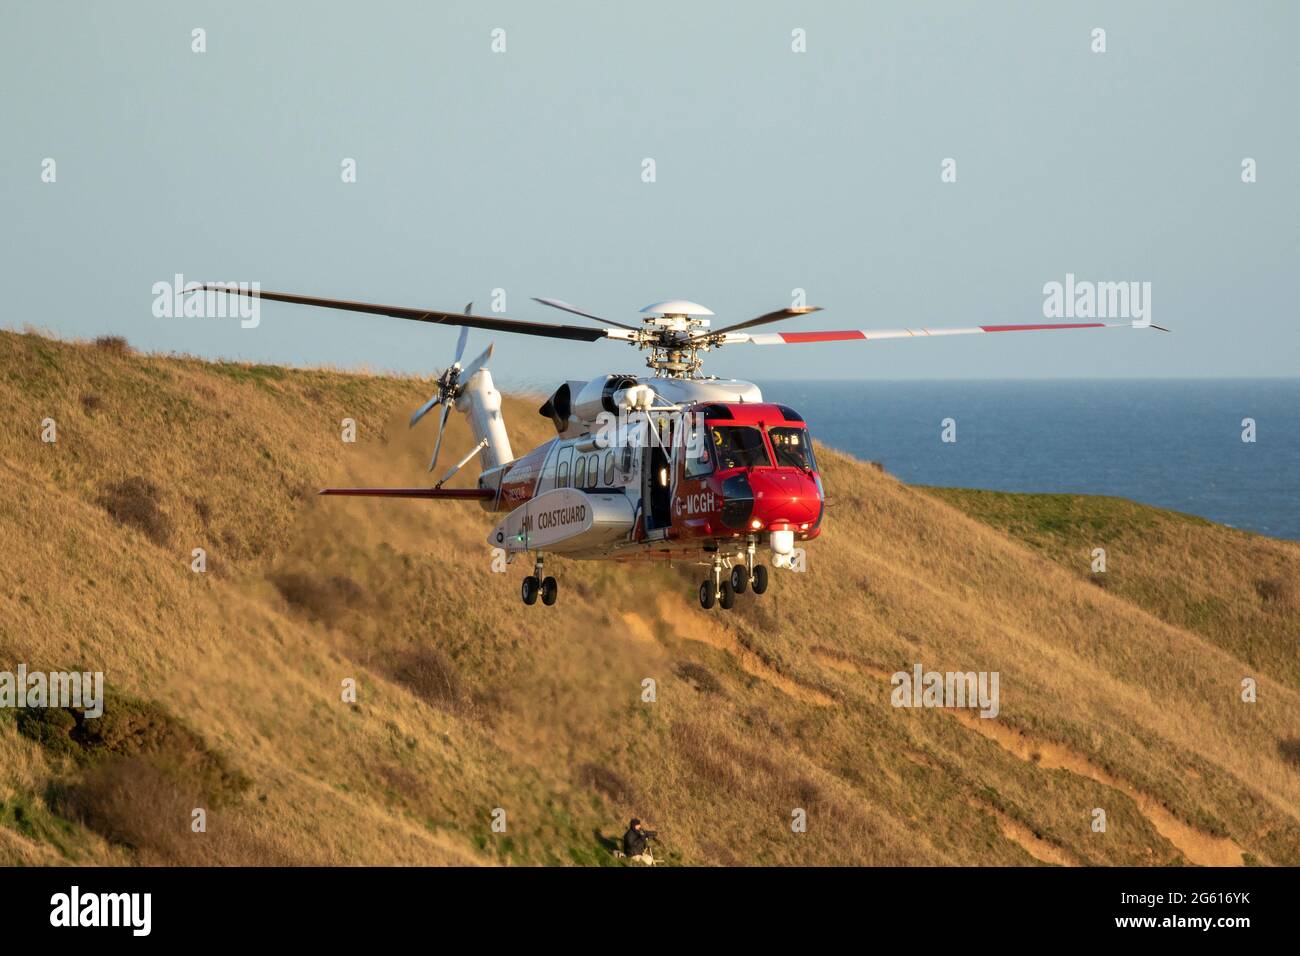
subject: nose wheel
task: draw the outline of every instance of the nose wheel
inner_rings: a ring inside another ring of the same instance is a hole
[[[732,584],[737,593],[743,593],[747,584],[757,596],[766,592],[769,584],[769,575],[767,567],[756,562],[757,550],[755,540],[751,539],[744,555],[744,563],[733,568],[732,573]]]
[[[749,584],[749,573],[746,567],[742,565],[737,565],[732,568],[730,579],[730,584],[732,591],[736,594],[743,594],[746,590]]]
[[[702,608],[708,610],[716,605],[727,611],[733,608],[738,594],[744,593],[750,582],[750,574],[747,568],[739,565],[731,569],[730,574],[724,574],[723,560],[720,556],[715,558],[711,577],[704,580],[699,587],[699,601]]]

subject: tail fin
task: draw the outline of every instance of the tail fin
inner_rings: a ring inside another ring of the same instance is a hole
[[[487,442],[481,456],[482,471],[487,471],[514,460],[512,449],[501,412],[502,396],[495,388],[491,373],[487,368],[481,368],[464,385],[461,393],[456,400],[456,409],[467,414],[476,443]]]

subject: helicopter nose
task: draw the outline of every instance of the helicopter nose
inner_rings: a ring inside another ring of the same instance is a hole
[[[822,495],[818,482],[810,474],[792,470],[755,471],[750,476],[754,504],[750,519],[750,530],[779,530],[808,531],[817,521],[822,509]]]

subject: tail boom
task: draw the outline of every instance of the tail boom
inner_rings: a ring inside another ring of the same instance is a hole
[[[494,490],[481,488],[463,489],[428,488],[325,488],[317,494],[328,496],[356,496],[427,499],[476,500],[482,501],[494,499]]]

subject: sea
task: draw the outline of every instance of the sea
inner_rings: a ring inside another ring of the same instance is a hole
[[[766,400],[791,406],[805,417],[815,439],[862,459],[879,462],[885,470],[908,483],[1025,492],[1057,492],[1116,496],[1195,515],[1247,531],[1300,541],[1300,379],[1150,380],[759,382]]]

